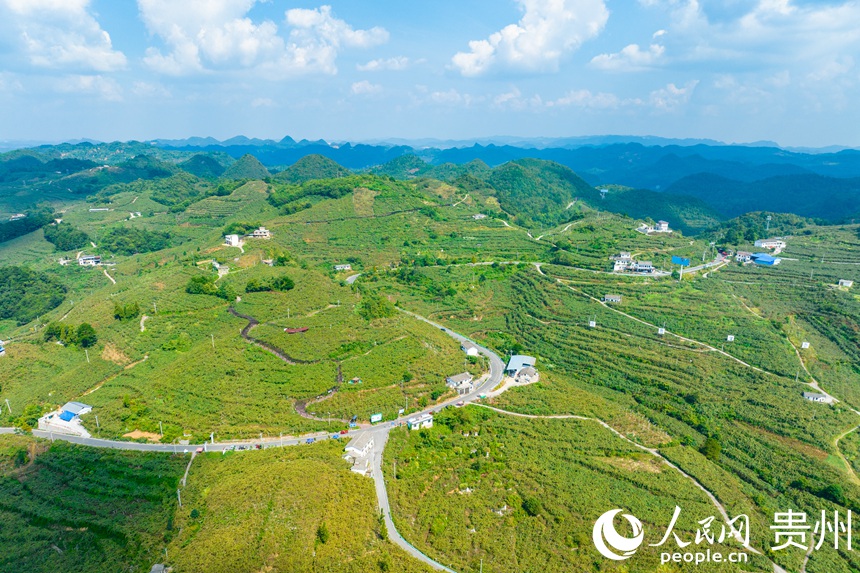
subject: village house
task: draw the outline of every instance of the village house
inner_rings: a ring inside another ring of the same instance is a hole
[[[780,251],[786,248],[786,243],[781,236],[776,238],[766,239],[760,239],[755,241],[754,246],[756,247],[768,249],[777,249]]]
[[[536,363],[536,359],[533,357],[525,355],[512,355],[505,370],[507,375],[515,378],[522,370],[528,367],[534,367]]]
[[[467,372],[463,372],[463,373],[447,377],[446,380],[446,384],[451,388],[456,390],[459,395],[469,394],[473,389],[473,376]]]
[[[782,258],[774,257],[766,253],[755,253],[750,256],[752,260],[756,265],[771,266],[775,266],[781,263]]]
[[[461,350],[465,352],[469,356],[478,356],[479,354],[478,347],[470,341],[463,341],[461,344]]]
[[[409,430],[418,430],[424,428],[432,428],[433,424],[433,417],[430,413],[426,413],[419,416],[407,419],[407,426]]]
[[[659,220],[653,230],[653,232],[658,233],[671,233],[672,231],[669,226],[668,222],[663,220]]]
[[[516,376],[515,381],[519,384],[529,384],[538,380],[538,373],[536,369],[532,366],[527,366],[518,372]]]
[[[830,398],[828,395],[820,393],[803,392],[803,398],[810,401],[820,403],[826,403],[830,402]]]
[[[97,266],[101,265],[101,257],[97,255],[83,255],[77,259],[79,266]]]
[[[338,272],[344,271],[348,271],[352,270],[351,264],[337,264],[339,265],[334,265],[334,270]]]
[[[270,239],[272,235],[271,236],[271,232],[264,227],[261,226],[250,234],[249,237],[257,239]]]
[[[752,253],[744,251],[738,251],[735,257],[736,261],[743,263],[751,262]]]
[[[370,453],[374,445],[373,436],[370,432],[362,432],[350,441],[345,448],[346,454],[350,457],[356,458],[365,457]]]
[[[614,294],[606,294],[603,298],[603,302],[610,303],[621,303],[622,301],[622,295]]]
[[[474,215],[471,217],[475,220],[480,220],[486,218],[486,215],[481,213],[479,213]]]
[[[653,273],[655,269],[651,261],[640,261],[632,263],[632,271],[640,273]]]
[[[235,247],[239,247],[241,243],[239,235],[235,234],[229,234],[224,237],[226,246]]]

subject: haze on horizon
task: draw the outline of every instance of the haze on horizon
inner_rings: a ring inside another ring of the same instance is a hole
[[[852,104],[860,95],[860,0],[485,0],[403,4],[385,0],[367,3],[266,0],[139,0],[130,3],[105,0],[0,0],[0,140],[57,140],[83,138],[118,140],[213,136],[222,140],[235,135],[279,139],[288,133],[296,138],[361,141],[389,138],[467,139],[491,136],[558,137],[614,133],[743,142],[770,140],[786,146],[860,146],[860,111]]]

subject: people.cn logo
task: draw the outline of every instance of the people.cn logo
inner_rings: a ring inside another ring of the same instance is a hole
[[[593,527],[593,541],[596,548],[604,557],[619,561],[628,559],[637,551],[644,539],[643,525],[635,516],[628,514],[621,514],[627,520],[633,531],[633,538],[627,538],[620,535],[616,530],[614,524],[614,517],[622,512],[622,509],[615,509],[605,513],[598,518]]]

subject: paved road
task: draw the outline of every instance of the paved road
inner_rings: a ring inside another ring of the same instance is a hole
[[[0,428],[0,434],[10,434],[15,433],[16,428]]]
[[[358,273],[350,276],[346,278],[345,282],[347,283],[345,284],[352,284],[360,277],[362,273]]]

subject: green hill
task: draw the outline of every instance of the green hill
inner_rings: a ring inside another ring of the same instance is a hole
[[[331,179],[349,176],[352,172],[334,161],[324,156],[316,154],[312,154],[302,158],[276,175],[275,179],[286,182],[296,184],[305,182],[316,179]]]
[[[179,167],[185,171],[201,178],[218,178],[224,173],[225,169],[219,162],[209,155],[197,154],[187,160],[179,163]]]
[[[245,154],[234,163],[227,168],[222,175],[223,178],[236,180],[251,179],[262,179],[272,176],[266,168],[257,158],[250,154]]]

